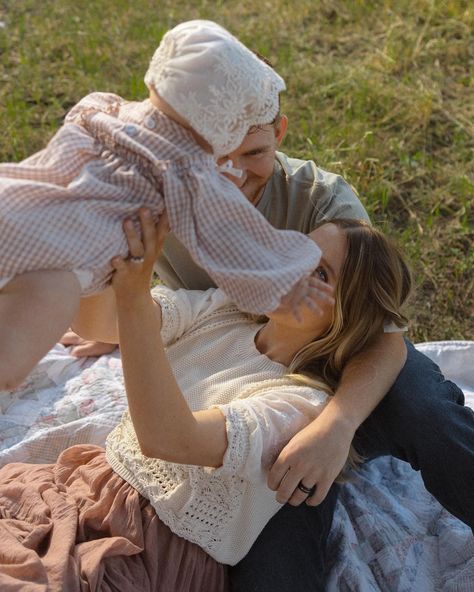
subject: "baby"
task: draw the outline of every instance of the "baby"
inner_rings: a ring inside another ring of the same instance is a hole
[[[224,29],[213,22],[197,20],[181,24],[167,32],[152,59],[145,78],[150,95],[144,102],[130,102],[110,93],[92,93],[80,101],[68,114],[64,124],[43,150],[18,164],[0,164],[0,239],[2,243],[0,269],[0,390],[8,390],[17,386],[70,325],[81,299],[106,289],[113,272],[110,258],[129,252],[122,225],[125,218],[134,216],[141,205],[149,209],[156,221],[166,207],[170,228],[197,261],[242,310],[258,313],[274,310],[282,302],[306,302],[317,309],[317,279],[308,279],[317,266],[321,252],[314,242],[299,232],[275,230],[247,200],[226,175],[241,175],[229,160],[221,167],[216,164],[239,146],[251,127],[271,123],[279,110],[279,93],[286,87],[281,77]]]

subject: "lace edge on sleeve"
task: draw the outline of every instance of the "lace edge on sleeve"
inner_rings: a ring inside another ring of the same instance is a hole
[[[228,445],[223,460],[222,466],[216,469],[214,475],[225,474],[231,474],[242,475],[251,448],[250,437],[252,426],[254,422],[252,418],[244,407],[231,405],[215,405],[214,408],[218,408],[225,417]]]
[[[156,286],[151,291],[152,298],[161,306],[162,316],[162,321],[161,336],[165,345],[169,345],[178,333],[181,322],[181,314],[176,300],[173,296],[173,291],[163,286]]]

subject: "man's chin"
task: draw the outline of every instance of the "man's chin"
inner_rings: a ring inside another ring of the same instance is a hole
[[[260,187],[251,186],[247,187],[244,185],[241,189],[245,196],[253,205],[257,205],[258,201],[263,193],[264,186]]]

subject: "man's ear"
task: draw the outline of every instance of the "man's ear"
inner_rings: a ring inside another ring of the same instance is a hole
[[[286,115],[282,114],[279,118],[278,122],[275,126],[275,133],[277,144],[277,146],[280,146],[286,133],[288,124],[288,119]]]

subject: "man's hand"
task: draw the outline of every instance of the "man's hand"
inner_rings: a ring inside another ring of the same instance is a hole
[[[112,353],[117,347],[115,344],[106,343],[95,341],[89,341],[82,338],[73,331],[68,331],[61,338],[60,343],[65,346],[73,346],[70,351],[71,355],[79,358],[86,357],[97,357],[106,354]]]
[[[325,414],[326,410],[310,424],[293,437],[283,449],[272,467],[268,477],[268,486],[273,490],[277,491],[276,500],[281,503],[287,503],[296,506],[305,501],[309,506],[316,506],[324,500],[332,484],[346,463],[355,430],[351,424],[340,418],[327,419]],[[299,483],[308,489],[316,485],[316,492],[310,497],[298,488]]]

